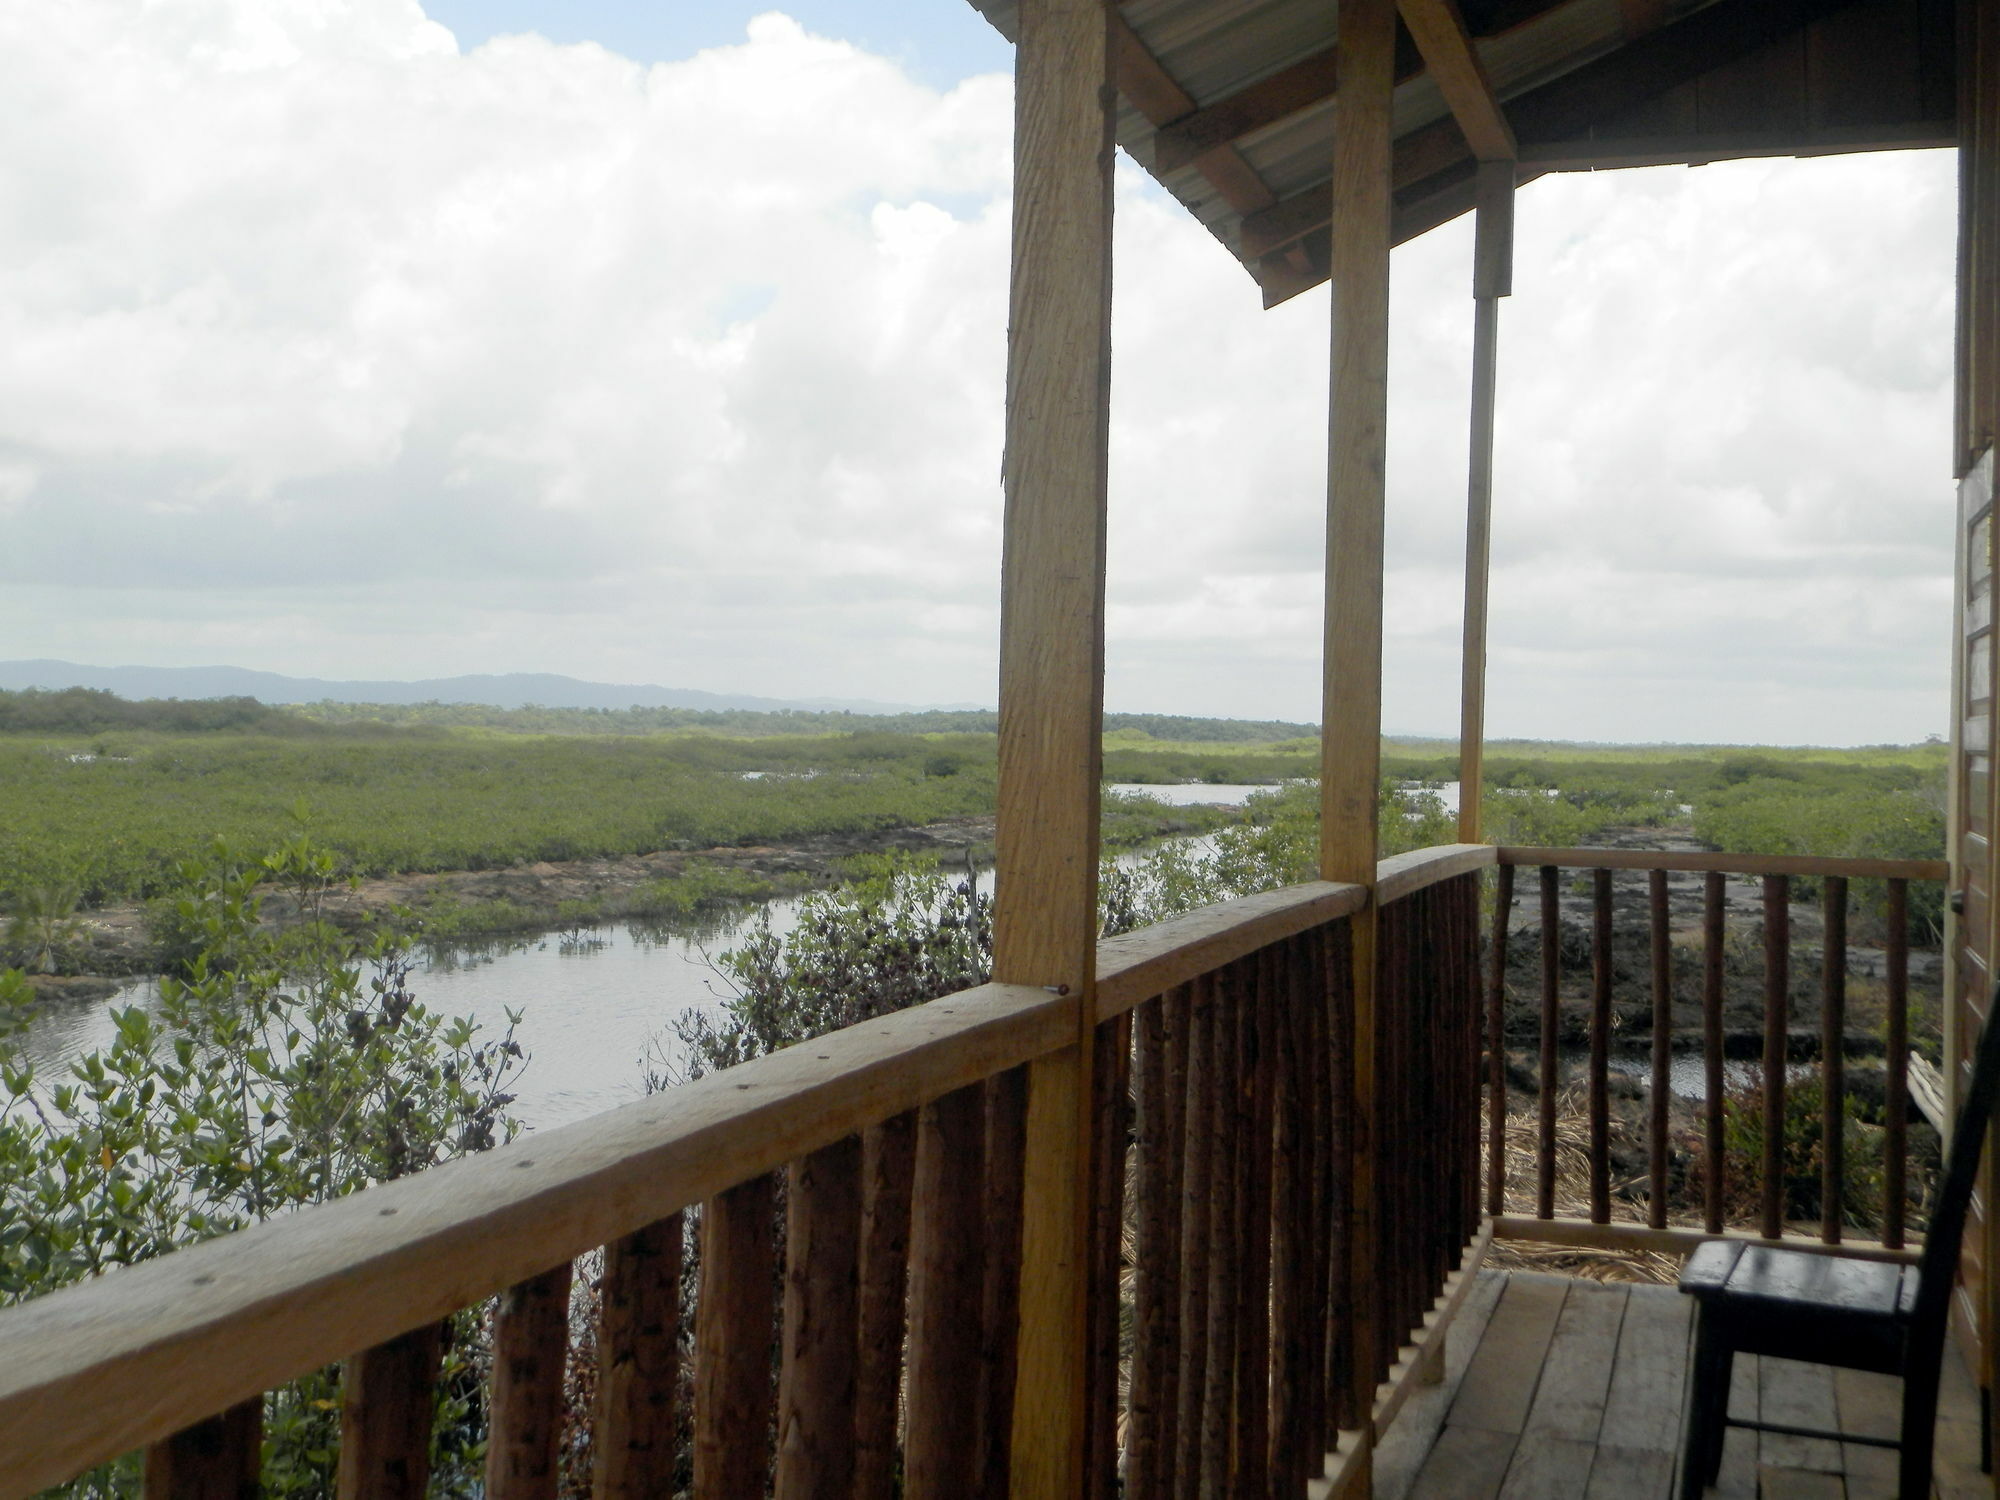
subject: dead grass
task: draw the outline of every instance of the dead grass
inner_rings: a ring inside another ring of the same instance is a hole
[[[1650,1251],[1616,1251],[1495,1239],[1485,1263],[1493,1268],[1529,1270],[1607,1282],[1671,1284],[1678,1278],[1681,1257]],[[1589,1132],[1584,1096],[1577,1090],[1567,1090],[1558,1095],[1554,1137],[1554,1212],[1560,1216],[1590,1216]],[[1535,1112],[1509,1112],[1505,1130],[1506,1206],[1508,1213],[1532,1216],[1536,1211],[1539,1118]],[[1645,1223],[1643,1212],[1619,1191],[1622,1183],[1612,1183],[1611,1216],[1614,1222]]]

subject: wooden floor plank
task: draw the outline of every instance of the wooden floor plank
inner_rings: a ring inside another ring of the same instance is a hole
[[[1499,1500],[1585,1500],[1596,1451],[1594,1441],[1564,1438],[1548,1431],[1531,1429],[1521,1435],[1499,1494]]]
[[[1414,1393],[1380,1448],[1375,1500],[1664,1500],[1673,1493],[1686,1391],[1688,1304],[1674,1292],[1646,1287],[1627,1288],[1614,1334],[1606,1333],[1617,1294],[1597,1285],[1520,1272],[1490,1273],[1470,1292],[1447,1353],[1444,1384]],[[1731,1430],[1726,1438],[1720,1483],[1706,1495],[1737,1500],[1776,1500],[1885,1500],[1895,1494],[1895,1453],[1855,1443]],[[1739,1355],[1731,1385],[1730,1415],[1888,1437],[1900,1427],[1901,1383],[1894,1378]],[[1946,1358],[1936,1445],[1936,1500],[1993,1500],[1993,1480],[1979,1473],[1979,1395],[1954,1349]],[[1570,1434],[1589,1428],[1594,1399],[1598,1402],[1594,1442]],[[1613,1351],[1607,1370],[1601,1353],[1608,1336]]]
[[[1411,1500],[1495,1500],[1503,1483],[1518,1437],[1514,1434],[1446,1424],[1410,1490]]]
[[[1570,1288],[1558,1317],[1533,1402],[1526,1420],[1523,1434],[1539,1434],[1589,1445],[1598,1441],[1627,1302],[1628,1287],[1579,1281]]]
[[[1828,1430],[1838,1427],[1832,1371],[1829,1367],[1766,1357],[1760,1361],[1759,1396],[1763,1421]],[[1760,1435],[1760,1465],[1767,1470],[1795,1470],[1837,1474],[1841,1471],[1841,1445],[1835,1441],[1765,1432]]]
[[[1462,1427],[1518,1435],[1524,1427],[1559,1314],[1572,1284],[1563,1278],[1516,1271],[1510,1277],[1447,1417],[1447,1428]]]
[[[1444,1378],[1437,1386],[1419,1386],[1409,1395],[1395,1420],[1381,1437],[1374,1455],[1374,1500],[1405,1500],[1441,1429],[1508,1280],[1506,1272],[1481,1271],[1448,1330]]]
[[[1597,1448],[1585,1500],[1670,1500],[1675,1454],[1654,1449],[1623,1447],[1604,1443]]]
[[[1892,1439],[1900,1436],[1902,1381],[1896,1377],[1872,1372],[1836,1369],[1833,1374],[1838,1423],[1841,1432]],[[1842,1443],[1842,1460],[1849,1500],[1896,1500],[1898,1457],[1896,1451],[1857,1443]]]
[[[1710,1492],[1730,1500],[1758,1500],[1758,1433],[1744,1429],[1731,1428],[1727,1430],[1718,1480]],[[1761,1414],[1759,1358],[1751,1355],[1737,1355],[1733,1364],[1729,1410],[1732,1415],[1757,1420]]]
[[[1670,1288],[1636,1286],[1630,1289],[1598,1442],[1606,1447],[1676,1454],[1680,1444],[1686,1385],[1690,1324],[1693,1299]]]
[[[1835,1473],[1763,1465],[1759,1470],[1761,1500],[1845,1500],[1845,1489],[1841,1476]]]

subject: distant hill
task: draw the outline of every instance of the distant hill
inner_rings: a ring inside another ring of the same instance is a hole
[[[404,681],[342,681],[300,677],[222,666],[194,668],[96,667],[54,660],[0,661],[0,690],[88,688],[111,691],[127,699],[170,699],[253,698],[269,705],[327,702],[405,705],[422,703],[475,704],[511,709],[529,706],[590,709],[679,708],[706,710],[845,712],[880,716],[920,711],[920,706],[859,699],[820,698],[792,700],[640,685],[596,683],[558,674],[518,673]],[[950,709],[970,709],[975,705],[941,705]]]

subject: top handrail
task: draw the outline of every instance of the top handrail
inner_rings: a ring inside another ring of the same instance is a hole
[[[295,1377],[450,1314],[739,1184],[948,1093],[1058,1050],[1075,1038],[1073,997],[1033,986],[987,984],[799,1044],[625,1106],[80,1283],[0,1313],[0,1493],[32,1493],[111,1455],[155,1441]],[[1217,904],[1099,944],[1096,1014],[1104,1020],[1192,978],[1368,906],[1372,891],[1360,884],[1315,881]],[[1451,845],[1383,860],[1373,897],[1384,903],[1494,862],[1490,847]]]
[[[1566,868],[1663,870],[1681,872],[1714,872],[1743,875],[1829,876],[1942,881],[1949,878],[1949,864],[1943,860],[1888,859],[1786,854],[1748,854],[1706,851],[1667,851],[1568,847],[1500,846],[1495,851],[1499,864],[1517,866],[1554,866]]]
[[[830,1034],[589,1118],[74,1285],[0,1314],[0,1493],[25,1493],[62,1480],[92,1463],[165,1436],[298,1375],[442,1317],[859,1130],[1063,1046],[1074,1038],[1074,1004],[1038,987],[989,984]]]

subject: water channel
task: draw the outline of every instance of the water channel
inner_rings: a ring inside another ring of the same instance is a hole
[[[716,961],[762,916],[780,934],[795,925],[799,900],[788,898],[671,926],[654,922],[606,924],[570,942],[556,932],[437,954],[417,971],[410,984],[420,1003],[438,1015],[473,1017],[487,1040],[505,1028],[508,1009],[523,1014],[516,1038],[530,1058],[517,1079],[515,1114],[533,1127],[559,1125],[643,1096],[646,1059],[676,1065],[670,1023],[692,1009],[719,1013],[731,990]],[[141,979],[123,988],[108,1001],[52,1003],[42,1008],[25,1039],[27,1054],[45,1080],[59,1077],[69,1063],[113,1041],[112,1011],[132,1005],[158,1006],[154,981]],[[1260,786],[1193,784],[1112,788],[1153,795],[1169,805],[1240,804]]]

